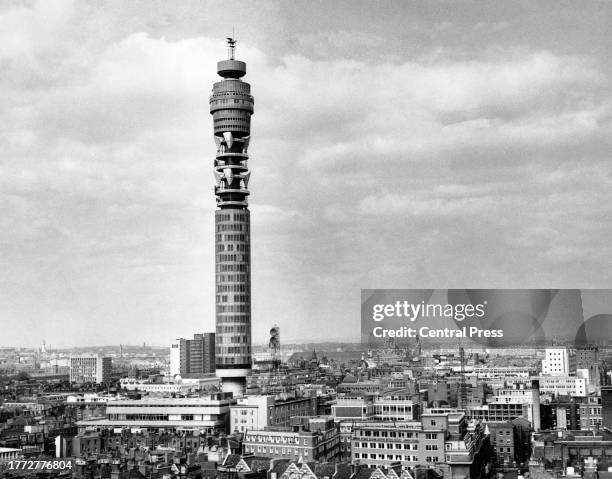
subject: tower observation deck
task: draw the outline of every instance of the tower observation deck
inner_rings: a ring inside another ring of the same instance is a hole
[[[248,168],[248,149],[250,137],[250,120],[254,110],[254,100],[250,93],[250,85],[240,79],[246,74],[246,64],[234,58],[236,41],[228,37],[228,59],[217,63],[217,72],[224,80],[214,83],[209,103],[213,120],[214,138],[217,150],[214,162],[215,190],[217,209],[215,213],[216,317],[216,335],[215,339],[216,373],[221,379],[223,391],[233,392],[235,396],[244,394],[246,386],[246,376],[250,373],[252,363],[251,346],[250,230],[250,213],[248,206],[250,172]]]

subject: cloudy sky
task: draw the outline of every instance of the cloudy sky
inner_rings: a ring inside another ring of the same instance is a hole
[[[273,322],[281,326],[281,340],[359,338],[360,288],[449,287],[612,287],[612,71],[611,48],[612,2],[508,1],[288,1],[76,2],[47,0],[33,3],[2,1],[0,7],[0,345],[40,345],[43,339],[53,346],[146,343],[165,345],[177,337],[214,329],[214,208],[212,164],[215,152],[208,101],[217,61],[226,57],[224,39],[234,28],[239,41],[237,56],[246,62],[255,100],[251,145],[253,340],[261,343]]]

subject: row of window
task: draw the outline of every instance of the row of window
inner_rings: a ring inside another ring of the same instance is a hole
[[[250,326],[248,325],[239,325],[237,326],[219,326],[216,328],[216,332],[220,334],[227,333],[250,333]]]
[[[245,117],[241,118],[237,117],[223,117],[215,118],[214,121],[215,124],[219,124],[218,126],[224,123],[240,123],[244,124],[248,126],[250,123],[250,115],[247,113],[245,113]]]
[[[218,336],[216,345],[225,344],[249,344],[250,340],[249,335],[239,335],[237,336],[229,336],[231,337],[223,336]],[[223,347],[219,345],[219,349],[223,349]]]
[[[409,412],[413,411],[411,406],[382,405],[374,405],[375,410],[378,412]]]
[[[233,302],[247,302],[249,301],[249,297],[248,295],[244,295],[236,294],[238,295],[233,295]],[[216,299],[217,303],[224,303],[228,302],[229,295],[216,295]]]
[[[246,222],[249,218],[247,214],[243,213],[236,213],[232,214],[224,213],[218,213],[216,216],[216,221],[219,222],[228,222],[233,221]]]
[[[249,279],[247,274],[239,274],[223,275],[219,275],[218,273],[217,277],[217,281],[220,283],[231,282],[246,283],[250,280]]]
[[[216,305],[216,313],[249,313],[250,309],[249,304],[224,304],[222,305]]]
[[[300,444],[300,437],[275,436],[261,435],[254,436],[247,436],[246,440],[249,441],[261,442],[274,443],[279,443]],[[308,444],[308,439],[303,439],[303,443],[306,447]]]
[[[234,99],[229,98],[231,99],[220,99],[214,100],[210,102],[210,105],[231,104],[243,104],[252,105],[253,103],[252,101],[248,100],[239,99],[233,98]]]
[[[249,246],[250,245],[246,244],[239,243],[235,245],[233,244],[217,244],[216,251],[219,252],[225,252],[223,251],[233,252],[234,250],[238,252],[243,252],[248,253],[249,251]]]
[[[223,273],[226,272],[247,272],[248,270],[248,264],[246,263],[241,263],[235,264],[229,263],[231,264],[223,264],[217,265],[217,272]]]
[[[217,357],[217,365],[227,365],[246,364],[250,364],[250,352],[242,355],[238,357]]]
[[[355,447],[358,447],[360,443],[362,448],[379,449],[395,449],[414,450],[418,450],[418,443],[413,443],[411,444],[407,443],[403,444],[395,443],[369,443],[363,442],[359,443],[355,442]]]
[[[359,453],[354,453],[355,459],[365,459],[382,460],[401,461],[418,462],[419,460],[418,456],[402,455],[384,454],[366,453],[361,454]],[[426,462],[439,462],[439,456],[426,456]]]
[[[109,415],[111,420],[127,420],[136,421],[140,420],[153,421],[168,421],[168,415],[166,414],[112,414]],[[193,419],[193,416],[190,417]]]
[[[215,83],[213,87],[213,93],[210,99],[212,99],[221,96],[232,96],[238,94],[236,93],[250,94],[250,84],[246,82],[240,81],[234,81],[230,84],[225,80],[220,82]],[[219,91],[220,88],[228,88],[227,90],[223,89]]]
[[[299,452],[298,448],[278,448],[269,447],[269,453],[274,454],[292,454],[298,456]],[[263,446],[259,446],[258,445],[256,449],[255,446],[246,446],[245,449],[246,452],[250,452],[267,453],[267,447]],[[305,457],[309,456],[309,450],[304,450],[301,454]]]
[[[219,324],[230,323],[247,323],[250,321],[250,317],[247,315],[227,315],[225,316],[217,316],[217,321]]]
[[[232,261],[240,261],[244,262],[249,261],[249,255],[247,254],[224,254],[222,253],[218,255],[218,260],[221,261],[225,262]]]
[[[247,241],[246,239],[248,235],[242,234],[217,234],[216,236],[216,240],[218,243],[224,241],[243,241],[241,242]]]
[[[250,355],[250,347],[238,346],[229,346],[227,347],[216,347],[216,351],[217,355],[230,354],[234,354],[241,355],[245,356]]]
[[[241,231],[248,232],[248,223],[229,223],[227,224],[217,224],[217,232],[234,231]]]
[[[495,440],[493,441],[495,445],[496,444],[503,444],[504,442],[504,440],[503,439],[499,439],[499,441],[495,441]],[[507,439],[506,442],[506,444],[511,444],[512,442],[512,440],[511,439]]]
[[[217,293],[232,292],[237,292],[248,293],[249,289],[247,285],[243,283],[241,284],[221,284],[217,285]]]
[[[417,437],[417,433],[406,431],[394,431],[362,430],[356,430],[355,433],[356,436],[364,437],[403,438],[408,438]],[[428,439],[438,439],[438,433],[426,433],[425,438]]]

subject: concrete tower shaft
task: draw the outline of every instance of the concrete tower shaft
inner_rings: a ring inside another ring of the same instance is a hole
[[[229,59],[217,63],[217,72],[224,80],[214,83],[210,102],[210,111],[213,117],[213,127],[217,153],[214,161],[215,193],[218,208],[215,213],[216,311],[216,375],[221,378],[223,390],[239,395],[245,392],[247,376],[251,369],[251,298],[250,275],[250,213],[247,200],[250,175],[248,167],[248,149],[250,137],[250,118],[254,111],[254,100],[250,93],[250,85],[240,79],[246,74],[246,63],[234,59],[235,40],[228,38]]]

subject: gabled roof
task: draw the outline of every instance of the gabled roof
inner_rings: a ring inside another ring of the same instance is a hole
[[[414,479],[412,475],[411,475],[409,470],[407,469],[403,469],[401,474],[400,479]]]
[[[291,460],[287,459],[281,459],[279,460],[275,460],[273,464],[273,466],[270,472],[272,473],[276,473],[277,477],[280,477],[285,471],[289,465]]]
[[[333,479],[350,479],[352,472],[351,465],[348,463],[338,463],[336,468],[336,472],[334,476],[333,475]]]
[[[239,462],[241,461],[242,457],[238,454],[228,454],[222,464],[225,467],[236,467]]]
[[[375,467],[371,467],[367,466],[363,465],[365,466],[358,466],[352,479],[369,479],[376,469]]]
[[[268,457],[248,455],[243,458],[244,463],[248,466],[250,470],[255,472],[257,471],[270,469],[271,461]]]

